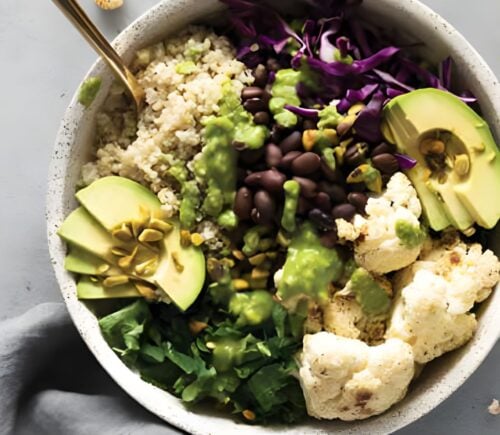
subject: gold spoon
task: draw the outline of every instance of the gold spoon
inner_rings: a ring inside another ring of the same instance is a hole
[[[144,90],[137,81],[132,73],[125,65],[122,59],[96,27],[75,0],[53,0],[53,1],[102,58],[112,69],[127,88],[135,103],[138,112],[142,106],[144,99]]]

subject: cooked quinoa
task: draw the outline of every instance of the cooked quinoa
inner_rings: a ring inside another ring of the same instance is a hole
[[[82,170],[82,185],[88,185],[98,178],[110,175],[120,175],[140,182],[156,193],[163,205],[166,217],[172,217],[177,213],[180,203],[176,185],[166,173],[172,165],[179,163],[191,170],[193,161],[204,145],[204,134],[203,120],[219,113],[219,102],[222,97],[222,85],[230,80],[234,90],[238,95],[245,85],[251,84],[254,79],[244,64],[235,59],[235,50],[228,40],[203,27],[191,26],[176,37],[138,51],[132,66],[135,73],[146,94],[146,103],[137,120],[133,107],[126,102],[123,88],[118,84],[113,85],[103,109],[97,116],[97,130],[95,160],[85,165]],[[200,230],[212,248],[221,248],[221,242],[217,240],[217,228],[210,224],[202,224]]]

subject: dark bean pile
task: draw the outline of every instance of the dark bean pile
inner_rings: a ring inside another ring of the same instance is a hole
[[[299,122],[294,129],[284,128],[274,123],[272,115],[269,111],[270,90],[275,71],[280,67],[277,59],[269,59],[267,66],[259,65],[253,70],[255,80],[253,85],[243,89],[241,96],[244,108],[252,114],[255,123],[270,127],[270,135],[264,147],[254,150],[247,149],[243,143],[234,143],[235,148],[239,151],[238,164],[238,188],[233,209],[241,221],[246,221],[265,226],[275,226],[279,227],[284,199],[283,183],[291,178],[300,184],[300,196],[297,211],[297,219],[309,219],[322,233],[322,242],[327,246],[332,247],[338,240],[335,223],[335,219],[340,218],[351,220],[356,213],[364,214],[369,191],[364,183],[347,183],[347,176],[360,165],[368,162],[381,173],[382,185],[385,185],[392,175],[399,170],[398,161],[394,155],[395,149],[387,143],[370,143],[359,140],[350,125],[342,122],[337,128],[338,139],[346,144],[341,165],[337,159],[337,167],[334,171],[328,166],[320,155],[314,151],[306,151],[303,144],[304,131],[317,129],[317,121],[310,118],[299,118]]]

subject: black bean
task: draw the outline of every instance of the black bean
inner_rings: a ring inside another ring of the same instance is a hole
[[[373,157],[380,154],[389,153],[393,153],[394,151],[394,147],[384,142],[378,145],[371,151],[370,156]]]
[[[283,127],[278,124],[274,124],[271,129],[270,136],[270,140],[275,143],[280,143],[289,131],[287,128]]]
[[[290,167],[293,161],[298,157],[303,154],[301,151],[291,151],[284,155],[282,159],[281,158],[280,166],[281,168],[286,170],[290,169]]]
[[[235,213],[241,220],[245,220],[250,218],[251,211],[253,207],[253,196],[251,191],[246,187],[242,187],[237,191],[236,195],[233,208]]]
[[[264,224],[272,223],[276,210],[276,205],[275,201],[271,195],[267,191],[261,190],[254,195],[254,200],[255,208],[257,211],[257,217],[260,222]]]
[[[263,102],[266,104],[266,108],[269,104],[270,100],[272,97],[272,95],[266,90],[264,90],[262,97]]]
[[[278,60],[274,58],[269,58],[266,63],[266,66],[269,71],[275,71],[275,72],[281,69],[281,66]]]
[[[368,199],[368,197],[365,193],[359,192],[352,192],[347,195],[347,199],[349,203],[353,205],[359,213],[364,213]]]
[[[382,177],[382,183],[384,187],[387,183],[388,183],[392,176],[391,174],[382,174],[381,179]]]
[[[273,167],[278,166],[283,156],[283,154],[280,148],[276,145],[272,143],[271,143],[266,146],[265,151],[265,155],[266,163],[269,167]]]
[[[283,153],[285,154],[291,151],[294,151],[302,149],[302,133],[297,131],[294,131],[279,143],[279,145]]]
[[[367,188],[364,182],[360,182],[358,183],[352,183],[348,184],[349,190],[352,192],[364,192],[368,189]]]
[[[337,204],[344,203],[347,199],[347,195],[345,190],[342,186],[337,184],[332,184],[324,181],[319,184],[319,190],[328,194],[333,202]]]
[[[243,183],[247,175],[248,175],[246,170],[244,168],[240,167],[238,167],[237,170],[237,180],[239,183]]]
[[[275,194],[282,192],[284,182],[286,181],[286,176],[273,167],[272,169],[262,172],[261,186],[269,192]]]
[[[395,156],[389,153],[383,153],[372,157],[371,161],[373,166],[381,172],[385,174],[393,174],[399,170],[399,165],[398,161]]]
[[[253,74],[254,79],[255,77],[254,85],[262,88],[266,86],[268,79],[268,74],[267,70],[265,66],[261,64],[260,64],[254,69]]]
[[[252,173],[246,177],[244,181],[248,186],[255,187],[261,187],[268,191],[272,193],[280,193],[282,189],[283,185],[286,180],[286,176],[274,168],[264,171],[256,172]]]
[[[320,168],[321,162],[320,156],[312,152],[305,152],[292,161],[291,166],[291,171],[296,175],[301,176],[311,174],[318,170]]]
[[[313,130],[317,129],[317,122],[311,119],[305,119],[303,122],[303,129],[305,130],[309,130],[307,129]]]
[[[348,147],[344,155],[344,163],[352,167],[355,167],[361,164],[366,160],[366,156],[368,151],[368,144],[364,142],[360,142],[355,144]]]
[[[310,201],[302,196],[300,196],[298,200],[297,210],[297,214],[304,215],[308,213],[314,206],[314,204]]]
[[[262,148],[258,148],[260,149],[246,149],[240,152],[238,156],[240,162],[245,166],[249,166],[253,168],[262,158],[264,154],[264,149]]]
[[[254,86],[244,87],[241,93],[241,97],[243,101],[256,98],[259,99],[261,98],[264,92],[262,88]]]
[[[247,100],[243,103],[243,108],[244,106],[245,110],[253,114],[254,114],[261,111],[265,111],[267,110],[267,106],[263,100],[259,98],[252,98]]]
[[[335,229],[335,224],[333,218],[329,215],[325,213],[318,208],[314,208],[308,212],[308,216],[312,223],[318,227],[321,230],[326,231]]]
[[[300,193],[303,197],[308,199],[313,198],[316,196],[317,192],[317,183],[307,178],[299,177],[293,177],[293,180],[297,181],[297,182],[300,186]]]
[[[337,232],[334,228],[334,230],[324,232],[320,237],[320,242],[324,247],[332,249],[337,243],[338,241],[338,237]]]
[[[268,125],[270,121],[270,116],[268,112],[262,111],[263,112],[258,112],[254,115],[253,119],[255,124],[260,125]]]
[[[339,169],[333,170],[322,160],[321,161],[321,171],[324,176],[328,181],[338,183],[342,183],[345,181],[341,171]]]
[[[331,211],[332,207],[332,202],[329,195],[323,192],[319,192],[316,197],[315,199],[315,203],[317,207],[321,210],[326,213]]]
[[[347,204],[336,205],[338,206],[333,207],[332,211],[332,215],[334,219],[341,218],[346,220],[349,221],[353,218],[356,213],[356,208],[351,204],[345,203]]]

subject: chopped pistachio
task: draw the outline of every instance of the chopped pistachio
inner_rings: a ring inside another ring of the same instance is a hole
[[[111,253],[116,256],[119,257],[124,257],[130,255],[130,254],[126,249],[116,247],[111,249]]]
[[[236,278],[238,279],[233,279],[232,282],[234,289],[238,291],[242,290],[246,290],[250,288],[250,285],[248,281],[240,278]]]
[[[244,409],[246,410],[243,410],[242,414],[245,419],[251,421],[255,420],[256,416],[254,412],[248,409]]]
[[[454,169],[458,176],[464,176],[468,174],[470,169],[470,162],[469,157],[465,154],[460,154],[455,157],[455,162]]]
[[[129,282],[129,277],[125,275],[118,275],[114,276],[108,277],[103,280],[103,286],[105,287],[109,287],[109,288],[125,284],[125,283]]]
[[[197,233],[193,233],[192,235],[191,233],[191,242],[193,245],[197,247],[202,245],[203,244],[205,240],[203,236],[201,234]]]
[[[105,264],[100,265],[97,269],[97,273],[99,274],[103,274],[107,272],[110,268],[110,265],[105,263]]]
[[[251,278],[254,280],[258,280],[266,278],[271,274],[270,273],[269,271],[262,268],[256,267],[254,269],[253,267],[251,274]]]
[[[422,141],[419,146],[419,150],[422,155],[437,154],[441,154],[445,152],[446,145],[442,140],[435,138],[427,138]]]
[[[126,223],[122,223],[122,225],[118,228],[113,231],[112,232],[112,236],[124,242],[128,242],[132,240],[134,236],[133,235],[131,229]]]
[[[134,282],[134,285],[138,291],[144,298],[152,300],[158,299],[158,296],[155,291],[155,288],[143,282],[142,282],[136,281],[138,282]]]
[[[180,242],[182,247],[189,247],[191,244],[191,233],[188,231],[190,230],[181,230],[180,233]]]
[[[249,258],[249,260],[250,264],[254,266],[258,266],[260,265],[266,260],[267,256],[265,253],[259,253]]]
[[[198,334],[208,327],[208,323],[200,321],[193,319],[192,318],[189,322],[189,327],[190,331],[193,335],[197,335]]]
[[[161,231],[153,229],[144,229],[140,234],[138,238],[139,241],[144,243],[151,242],[156,242],[161,240],[164,238],[164,234]]]
[[[244,253],[240,250],[233,250],[232,252],[233,258],[234,256],[237,260],[242,261],[246,258],[245,257]]]
[[[178,272],[181,273],[184,271],[184,265],[180,262],[179,253],[175,251],[171,253],[171,256],[175,267]]]
[[[173,228],[173,225],[160,219],[154,218],[150,220],[149,227],[149,228],[158,230],[164,233],[165,234],[169,233]]]

